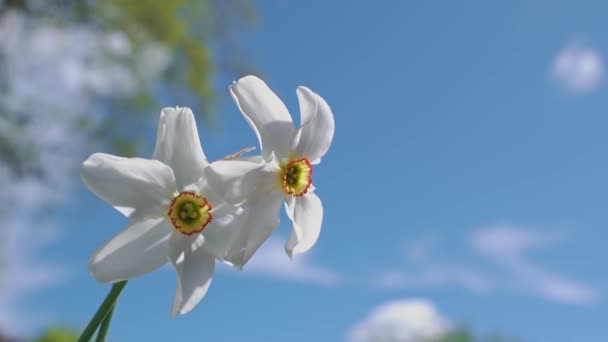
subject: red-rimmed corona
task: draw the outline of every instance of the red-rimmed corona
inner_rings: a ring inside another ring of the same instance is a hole
[[[252,209],[247,210],[247,232],[256,242],[248,242],[243,248],[243,257],[235,261],[236,264],[244,264],[270,234],[279,225],[279,210],[283,202],[288,217],[293,223],[292,233],[285,245],[285,251],[290,256],[306,252],[313,247],[319,236],[323,219],[323,207],[311,178],[313,167],[317,167],[328,151],[333,139],[335,127],[333,113],[325,100],[307,87],[298,87],[296,91],[300,108],[300,126],[296,127],[284,103],[262,80],[254,76],[246,76],[233,83],[230,88],[233,99],[258,139],[261,155],[248,158],[240,158],[215,162],[206,169],[206,176],[212,179],[217,193],[225,193],[225,199],[234,205],[250,206]]]
[[[285,194],[297,197],[305,195],[312,184],[312,180],[311,176],[313,171],[313,167],[307,158],[297,158],[280,165],[281,170],[279,174],[281,186]]]
[[[211,212],[212,206],[210,202],[204,197],[192,191],[184,191],[175,196],[170,205],[168,215],[175,229],[182,234],[186,235],[190,235],[202,232],[205,228],[212,220],[212,216]]]
[[[240,268],[244,265],[235,263],[243,254],[241,245],[251,244],[251,232],[242,230],[248,216],[242,203],[230,203],[222,196],[226,191],[213,191],[222,185],[206,176],[206,170],[210,165],[201,146],[193,113],[188,108],[166,108],[161,111],[154,152],[151,159],[139,158],[127,158],[100,153],[93,154],[82,165],[81,178],[89,189],[129,218],[129,222],[126,227],[98,249],[89,260],[89,271],[99,282],[112,284],[144,275],[170,263],[177,275],[177,284],[170,315],[180,315],[191,311],[206,294],[214,274],[216,259]]]

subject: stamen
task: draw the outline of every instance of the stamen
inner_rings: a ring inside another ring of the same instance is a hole
[[[249,147],[242,149],[242,150],[235,153],[227,156],[222,159],[224,160],[233,160],[239,158],[244,154],[249,152],[255,150],[255,147]]]

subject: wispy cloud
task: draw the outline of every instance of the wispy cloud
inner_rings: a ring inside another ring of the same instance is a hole
[[[386,270],[377,274],[373,279],[374,286],[388,289],[409,288],[430,288],[450,286],[461,287],[477,293],[488,292],[492,286],[491,280],[484,274],[465,264],[459,264],[438,260],[443,242],[439,235],[429,235],[405,245],[405,264],[398,269]]]
[[[596,50],[578,43],[569,43],[555,57],[551,67],[552,78],[564,89],[574,94],[580,94],[590,92],[596,89],[600,84],[604,76],[604,63],[601,54]]]
[[[353,326],[347,336],[347,342],[419,342],[439,338],[449,332],[451,328],[451,323],[441,315],[433,303],[424,299],[405,299],[401,300],[395,300],[387,302],[371,310],[365,319]]]
[[[459,255],[446,255],[441,239],[436,235],[416,241],[407,247],[404,265],[377,273],[372,281],[374,286],[387,289],[443,287],[460,287],[476,293],[490,293],[500,291],[521,291],[555,301],[570,304],[587,304],[596,302],[598,298],[596,291],[590,287],[539,266],[530,261],[528,253],[545,248],[555,248],[565,240],[565,235],[558,232],[546,232],[514,226],[504,225],[500,226],[490,226],[480,229],[461,241],[452,241],[451,245],[465,250]],[[478,265],[489,262],[495,270],[489,270]],[[509,279],[508,283],[502,280],[505,274]],[[467,253],[472,255],[466,261]]]
[[[518,286],[524,290],[539,295],[548,299],[571,304],[587,304],[595,302],[597,298],[596,292],[589,287],[560,275],[548,271],[533,263],[526,258],[526,254],[531,251],[555,246],[564,240],[564,235],[559,233],[551,233],[529,230],[513,226],[493,226],[478,231],[471,237],[471,244],[478,252],[511,272],[519,282]]]
[[[296,255],[291,261],[287,256],[284,249],[284,242],[280,237],[271,236],[244,267],[244,273],[253,275],[297,282],[323,286],[337,286],[340,281],[339,275],[335,272],[314,263],[310,254],[300,255]]]
[[[374,277],[373,283],[379,287],[388,289],[409,288],[432,288],[450,286],[461,287],[477,293],[484,293],[489,292],[492,288],[492,281],[485,275],[477,271],[472,268],[461,265],[447,265],[435,264],[433,265],[427,265],[414,270],[390,270],[381,272]]]

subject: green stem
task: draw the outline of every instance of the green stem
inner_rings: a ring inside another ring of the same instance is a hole
[[[111,323],[113,317],[113,313],[116,306],[116,304],[114,304],[111,308],[102,322],[98,333],[96,338],[96,342],[104,342]]]
[[[78,342],[89,342],[91,338],[97,329],[113,307],[122,290],[126,286],[127,281],[122,281],[120,282],[114,283],[111,290],[104,300],[95,314],[81,335],[78,340]]]

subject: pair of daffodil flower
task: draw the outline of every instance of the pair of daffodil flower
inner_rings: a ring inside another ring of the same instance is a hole
[[[313,168],[327,151],[334,136],[334,119],[328,104],[318,95],[305,87],[298,87],[297,92],[301,113],[301,126],[296,129],[287,108],[262,80],[254,76],[247,76],[234,83],[230,88],[233,99],[258,138],[262,154],[258,156],[240,157],[209,163],[201,146],[193,114],[189,108],[164,108],[160,115],[156,144],[152,159],[126,158],[100,153],[93,154],[83,163],[81,177],[89,189],[129,218],[127,227],[98,249],[89,260],[89,270],[99,282],[108,283],[123,281],[151,272],[170,262],[177,273],[177,284],[171,315],[187,313],[194,308],[207,292],[213,276],[216,259],[236,268],[242,268],[278,225],[280,206],[284,201],[287,215],[293,223],[293,230],[285,246],[288,256],[308,251],[318,239],[323,213],[321,201],[314,192],[311,176]]]

